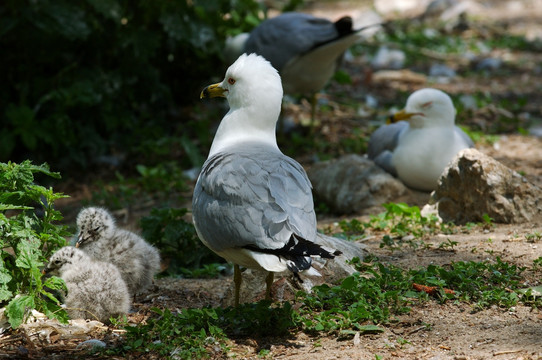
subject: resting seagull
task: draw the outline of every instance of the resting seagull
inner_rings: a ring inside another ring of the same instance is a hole
[[[438,179],[448,164],[459,151],[474,146],[473,142],[465,132],[455,125],[455,117],[456,111],[449,96],[442,91],[430,88],[425,88],[412,93],[407,100],[405,109],[392,116],[392,121],[399,121],[392,124],[383,126],[376,130],[371,136],[368,147],[368,156],[384,169],[397,177],[409,187],[424,191],[431,191],[436,188]]]
[[[220,83],[208,86],[201,92],[201,97],[226,97],[231,108],[221,121],[213,141],[208,158],[204,164],[196,184],[193,197],[193,221],[199,237],[204,244],[220,256],[234,264],[235,305],[239,305],[239,293],[241,281],[240,266],[268,271],[266,296],[269,300],[274,273],[289,270],[296,274],[305,270],[311,270],[311,256],[333,259],[340,251],[324,248],[314,242],[318,235],[310,181],[301,165],[281,152],[276,143],[275,129],[280,111],[283,92],[279,74],[262,56],[242,54],[228,69],[224,80]]]
[[[334,22],[303,13],[295,12],[289,12],[264,21],[250,32],[248,36],[244,33],[239,35],[228,42],[225,51],[238,56],[242,53],[255,53],[270,61],[273,67],[279,71],[285,94],[302,94],[312,96],[312,118],[314,118],[315,103],[316,99],[315,94],[321,90],[335,73],[339,59],[348,48],[362,39],[362,31],[368,28],[379,24],[371,25],[357,30],[353,29],[351,17],[345,16]]]

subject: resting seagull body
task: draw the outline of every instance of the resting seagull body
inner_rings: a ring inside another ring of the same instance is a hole
[[[409,187],[424,191],[431,191],[436,188],[438,179],[448,164],[459,151],[473,146],[473,142],[465,132],[455,125],[455,116],[456,112],[451,99],[446,93],[436,89],[428,88],[416,91],[408,97],[405,109],[396,114],[392,118],[396,123],[382,126],[371,135],[368,148],[368,156],[384,169],[397,177]]]
[[[251,31],[249,35],[241,34],[229,41],[226,46],[226,51],[237,56],[243,53],[255,53],[270,61],[273,67],[278,70],[281,76],[284,92],[288,94],[299,94],[312,95],[314,114],[315,99],[314,95],[321,90],[335,73],[338,61],[346,50],[355,43],[362,39],[362,32],[366,27],[355,31],[352,26],[352,19],[346,15],[335,22],[303,13],[290,12],[266,20]]]
[[[244,54],[227,70],[225,79],[220,83],[209,86],[202,91],[201,97],[226,97],[231,108],[221,121],[213,141],[208,158],[204,164],[196,184],[193,197],[193,220],[199,237],[204,244],[217,254],[234,263],[235,305],[239,305],[239,292],[241,277],[239,266],[268,270],[266,298],[270,298],[270,287],[273,281],[273,273],[289,270],[295,273],[311,269],[311,256],[334,258],[340,251],[324,248],[314,242],[317,236],[316,221],[310,182],[302,166],[297,162],[281,153],[276,142],[275,129],[280,111],[283,94],[279,74],[262,56]]]

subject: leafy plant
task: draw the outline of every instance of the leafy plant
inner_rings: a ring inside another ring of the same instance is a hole
[[[150,215],[141,219],[140,223],[143,237],[160,249],[162,254],[169,262],[167,273],[172,274],[181,274],[183,268],[192,269],[198,269],[205,265],[224,261],[210,250],[200,241],[192,224],[185,221],[183,217],[187,214],[187,209],[162,208],[164,209],[152,209]]]
[[[124,328],[127,332],[124,337],[122,346],[109,352],[126,354],[135,351],[145,353],[153,352],[163,356],[185,359],[190,358],[201,358],[216,351],[214,346],[218,345],[218,352],[224,351],[226,335],[221,328],[217,326],[219,319],[216,309],[205,308],[201,309],[187,309],[175,314],[168,309],[151,309],[159,316],[149,318],[146,323],[135,326],[125,326]],[[117,321],[116,326],[124,325]]]
[[[531,233],[525,235],[525,239],[529,242],[537,242],[541,240],[542,238],[542,233],[538,232],[539,231],[535,231]]]
[[[284,335],[298,326],[296,313],[289,302],[276,306],[270,306],[270,301],[261,301],[253,304],[243,304],[236,308],[217,308],[185,309],[178,313],[174,314],[168,309],[163,310],[156,308],[151,309],[159,316],[148,318],[147,323],[136,326],[126,326],[127,333],[123,341],[123,345],[111,352],[124,354],[134,351],[147,353],[154,352],[162,355],[180,358],[201,358],[213,353],[223,354],[227,349],[226,342],[229,336],[245,336],[249,334],[257,336],[277,336]]]
[[[455,246],[459,243],[457,241],[453,241],[449,239],[446,240],[446,241],[439,244],[438,247],[439,249],[446,250],[450,249],[448,250],[454,251]]]
[[[377,230],[390,232],[384,235],[380,247],[386,247],[392,250],[400,249],[405,242],[416,249],[420,244],[417,240],[428,234],[443,233],[448,234],[453,232],[453,226],[450,224],[440,223],[438,218],[433,215],[426,217],[421,215],[420,209],[416,206],[409,206],[404,203],[388,203],[383,205],[386,211],[375,216],[371,216],[371,220],[365,225],[365,228],[371,228]]]
[[[12,327],[16,328],[21,324],[33,309],[43,312],[48,316],[66,322],[67,314],[59,305],[52,291],[57,290],[65,290],[65,283],[56,276],[43,280],[40,268],[51,254],[59,248],[65,245],[65,238],[68,234],[65,227],[55,224],[63,218],[60,213],[53,207],[54,201],[67,196],[55,192],[34,182],[35,175],[40,174],[55,178],[61,177],[58,173],[51,172],[46,164],[34,165],[29,161],[25,161],[20,164],[9,162],[0,164],[0,304],[7,303],[6,314]]]

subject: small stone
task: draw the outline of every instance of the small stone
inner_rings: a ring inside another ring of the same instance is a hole
[[[381,46],[371,62],[371,66],[375,69],[395,69],[395,70],[403,68],[405,63],[406,57],[405,53],[403,51],[395,49],[390,49],[385,46]]]
[[[430,67],[429,72],[429,76],[436,77],[447,77],[452,78],[456,76],[456,71],[448,66],[443,64],[434,64]]]

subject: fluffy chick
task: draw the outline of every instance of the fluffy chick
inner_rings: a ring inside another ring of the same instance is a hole
[[[62,278],[66,284],[68,292],[64,300],[68,314],[72,318],[96,319],[107,324],[110,318],[127,313],[130,308],[130,299],[128,289],[117,267],[110,263],[95,261],[82,251],[72,246],[62,248],[52,255],[44,271]]]
[[[113,216],[105,209],[97,207],[88,207],[80,211],[76,220],[79,231],[76,246],[95,259],[110,262],[116,265],[128,287],[130,294],[135,295],[142,292],[150,286],[154,276],[160,270],[160,256],[158,250],[135,233],[117,227]]]

